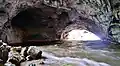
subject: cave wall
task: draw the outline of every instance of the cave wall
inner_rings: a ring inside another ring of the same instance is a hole
[[[66,26],[66,25],[69,21],[68,17],[68,13],[64,11],[61,11],[60,15],[59,13],[58,15],[57,10],[58,9],[54,8],[44,5],[40,5],[43,7],[35,8],[29,8],[23,11],[22,11],[15,16],[11,21],[11,24],[15,29],[16,27],[19,28],[25,32],[24,39],[24,40],[28,38],[29,39],[33,39],[36,40],[34,39],[38,40],[37,39],[41,40],[39,39],[44,40],[53,40],[58,39],[58,37],[60,30],[64,29]],[[27,36],[29,37],[26,37]]]
[[[120,22],[120,0],[74,0],[72,4],[72,7],[76,9],[79,14],[79,16],[80,16],[93,20],[91,21],[95,21],[95,24],[99,26],[99,31],[104,34],[107,38],[108,39],[112,39],[113,41],[120,42],[120,24],[119,26]],[[74,17],[75,14],[73,16],[74,18],[73,21],[79,19],[76,17]],[[78,15],[77,13],[76,15]]]
[[[34,27],[38,26],[39,27],[37,31],[36,32],[38,33],[42,30],[41,35],[42,36],[45,38],[48,38],[45,40],[54,40],[58,39],[60,34],[63,28],[64,29],[66,25],[66,23],[68,23],[69,22],[67,13],[66,11],[68,10],[64,9],[61,9],[63,8],[57,9],[56,7],[50,6],[47,4],[45,3],[44,5],[43,1],[37,0],[39,1],[29,1],[25,0],[27,1],[20,1],[18,0],[14,1],[6,1],[7,4],[4,6],[8,6],[8,8],[6,8],[6,13],[5,15],[9,16],[8,17],[8,19],[6,19],[6,22],[1,22],[3,23],[2,26],[2,31],[3,31],[1,35],[2,39],[5,41],[17,43],[21,42],[27,38],[24,39],[24,37],[31,33],[34,33],[35,31],[32,30],[36,30],[31,27],[35,26]],[[24,11],[30,11],[28,12],[30,13],[26,12],[21,15],[21,13]],[[22,26],[19,24],[23,24]],[[6,41],[6,37],[7,35],[7,39]],[[42,12],[39,11],[43,10],[42,11]],[[5,17],[4,15],[2,16]],[[26,14],[28,15],[25,15]],[[30,26],[31,25],[33,26]]]
[[[100,36],[103,36],[109,38],[116,39],[114,40],[119,41],[120,37],[118,36],[120,35],[119,31],[119,27],[112,27],[110,26],[117,23],[113,23],[117,20],[118,20],[117,24],[119,24],[119,21],[120,17],[118,17],[120,10],[119,12],[119,7],[118,7],[119,5],[118,4],[116,8],[116,4],[120,2],[120,0],[116,0],[115,2],[112,0],[2,0],[0,5],[2,6],[0,8],[4,10],[1,10],[0,12],[1,16],[0,17],[1,27],[4,27],[4,24],[7,22],[11,23],[10,22],[12,19],[14,17],[20,12],[26,9],[31,8],[37,8],[44,7],[40,5],[43,4],[44,4],[50,7],[58,8],[57,9],[56,11],[58,14],[62,12],[60,11],[65,11],[69,13],[69,17],[70,23],[66,23],[69,24],[70,24],[70,27],[72,23],[73,25],[78,24],[80,24],[77,26],[88,25],[86,24],[90,25],[90,23],[94,24],[96,28],[97,26],[99,28],[98,32],[97,29],[93,30],[92,30],[94,27],[93,25],[91,29],[90,27],[92,26],[84,27],[88,30],[99,35],[100,33]],[[62,31],[64,32],[64,30],[60,29],[61,28],[65,28],[59,24],[57,26],[61,27],[59,28],[57,29],[60,31],[56,32],[60,35]],[[113,30],[114,28],[117,32],[114,34],[113,35],[114,30]],[[116,18],[114,22],[113,17],[115,17]],[[87,19],[87,20],[85,19],[86,17]],[[67,28],[66,26],[65,30]],[[117,18],[116,16],[117,13]],[[75,28],[74,26],[73,28]],[[97,31],[98,33],[96,33]],[[85,20],[87,21],[84,21]]]

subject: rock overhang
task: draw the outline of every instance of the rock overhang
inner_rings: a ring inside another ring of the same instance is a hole
[[[7,6],[6,10],[8,11],[6,11],[8,14],[8,19],[5,20],[8,20],[4,23],[8,22],[11,23],[11,22],[15,17],[16,19],[16,16],[22,12],[27,10],[32,9],[34,10],[34,8],[36,12],[37,10],[35,9],[43,9],[44,11],[44,8],[49,7],[53,9],[55,9],[55,11],[57,14],[57,16],[55,15],[54,14],[52,18],[54,19],[58,18],[61,22],[57,21],[60,23],[58,25],[52,26],[49,27],[52,28],[50,27],[54,28],[53,27],[55,28],[56,35],[57,33],[59,38],[60,37],[62,33],[63,32],[67,30],[68,30],[70,29],[66,27],[70,27],[68,26],[76,24],[79,25],[75,27],[79,28],[79,26],[84,26],[85,28],[86,29],[94,33],[100,37],[101,38],[106,38],[106,33],[104,32],[107,32],[103,30],[103,27],[102,27],[97,24],[96,23],[96,22],[90,19],[83,16],[84,15],[77,14],[79,13],[75,11],[78,11],[74,9],[75,8],[71,9],[62,7],[62,8],[58,6],[58,8],[56,7],[49,6],[47,3],[47,5],[42,2],[42,0],[39,0],[32,2],[32,0],[30,1],[26,1],[28,0],[24,1],[23,0],[21,1],[16,1],[10,0],[12,1],[7,1],[6,6],[7,4],[6,8]],[[62,16],[59,15],[63,13],[65,16],[66,17]],[[53,14],[48,12],[47,12],[47,14]],[[61,19],[59,19],[59,17],[64,17]],[[75,28],[73,25],[72,28]],[[67,15],[64,14],[68,13],[67,14]],[[64,18],[67,17],[67,19]],[[33,13],[32,11],[31,14]],[[25,24],[24,26],[26,26]],[[44,33],[43,35],[45,35]]]

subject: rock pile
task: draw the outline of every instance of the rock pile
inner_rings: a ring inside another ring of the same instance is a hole
[[[0,45],[0,64],[7,66],[20,66],[20,63],[26,61],[35,60],[43,58],[42,57],[42,51],[34,46],[31,46],[27,47],[29,46],[25,47],[20,47],[22,46],[18,47],[13,47],[9,46],[5,43],[2,43],[1,47]]]
[[[21,62],[33,60],[39,59],[43,58],[42,57],[41,53],[42,55],[42,51],[41,51],[34,46],[29,46],[31,47],[12,47],[10,50],[9,55],[8,53],[8,58],[7,63],[11,63],[17,65],[15,66],[20,66],[20,64]]]

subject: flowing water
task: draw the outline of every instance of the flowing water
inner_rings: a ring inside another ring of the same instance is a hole
[[[38,66],[120,66],[120,53],[116,51],[113,49],[108,48],[109,44],[109,43],[101,41],[96,41],[82,42],[75,41],[71,42],[64,42],[63,44],[59,44],[58,46],[58,44],[54,45],[44,46],[36,47],[43,51],[43,54],[42,55],[48,58],[44,60],[45,65],[44,63],[44,65],[40,65],[40,60],[36,60],[24,62],[20,65],[25,66],[29,66],[29,64],[36,64]]]

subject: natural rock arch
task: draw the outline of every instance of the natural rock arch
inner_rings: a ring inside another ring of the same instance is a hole
[[[56,30],[58,35],[60,36],[62,31],[63,33],[64,31],[64,29],[64,27],[65,29],[67,25],[68,26],[72,24],[76,24],[74,23],[78,24],[78,23],[82,25],[87,26],[86,28],[90,31],[94,33],[99,35],[100,36],[109,38],[108,37],[108,33],[107,29],[109,28],[109,24],[111,20],[112,20],[110,16],[111,16],[111,0],[107,2],[105,1],[102,2],[102,0],[99,1],[101,2],[96,1],[93,3],[94,2],[92,1],[88,2],[85,0],[86,1],[81,1],[81,3],[77,3],[79,2],[77,0],[75,1],[70,0],[70,2],[67,2],[69,3],[69,7],[68,8],[68,4],[65,4],[65,6],[60,6],[59,3],[57,7],[54,3],[55,2],[51,3],[50,3],[45,0],[44,1],[46,2],[43,2],[43,0],[33,0],[35,1],[31,0],[30,1],[24,0],[26,1],[22,0],[11,0],[9,1],[10,0],[6,1],[5,5],[6,11],[8,15],[7,17],[10,19],[8,19],[2,20],[2,22],[4,25],[5,26],[7,21],[8,24],[9,22],[11,27],[11,23],[10,21],[12,21],[14,17],[15,17],[20,13],[25,10],[29,9],[30,8],[36,8],[40,9],[38,8],[43,8],[43,7],[42,3],[43,4],[47,6],[52,8],[56,8],[57,9],[56,12],[58,12],[58,15],[62,13],[62,12],[65,13],[67,12],[69,17],[67,17],[69,18],[65,20],[68,22],[64,23],[64,18],[60,23],[64,24],[65,25],[60,26],[62,25],[60,24],[59,27],[61,27],[59,28],[58,29],[58,24],[57,26],[57,30]],[[96,23],[93,25],[95,25],[100,29],[98,30],[97,30],[92,27],[93,28],[88,27],[88,25],[87,24],[92,25],[87,22],[94,23]],[[8,31],[11,33],[12,30],[13,32],[19,29],[15,28],[14,31],[12,26],[11,29],[11,31]],[[80,12],[78,13],[71,9],[71,8],[76,9],[76,11]],[[103,5],[102,4],[107,4],[103,7]],[[96,12],[95,8],[96,10],[97,8],[98,12]],[[73,6],[76,4],[77,7]],[[85,21],[86,19],[86,17],[88,21]],[[94,5],[98,5],[99,6],[94,6]],[[85,24],[82,24],[82,22],[85,23]],[[92,5],[90,4],[92,3],[94,4]],[[98,7],[102,7],[103,8],[100,8]],[[88,13],[86,12],[89,11]],[[63,28],[63,29],[61,29],[60,29],[61,28],[62,28]],[[84,16],[85,18],[83,18]],[[19,30],[21,30],[20,28]],[[89,13],[90,12],[92,13]],[[107,19],[104,19],[105,18]]]

